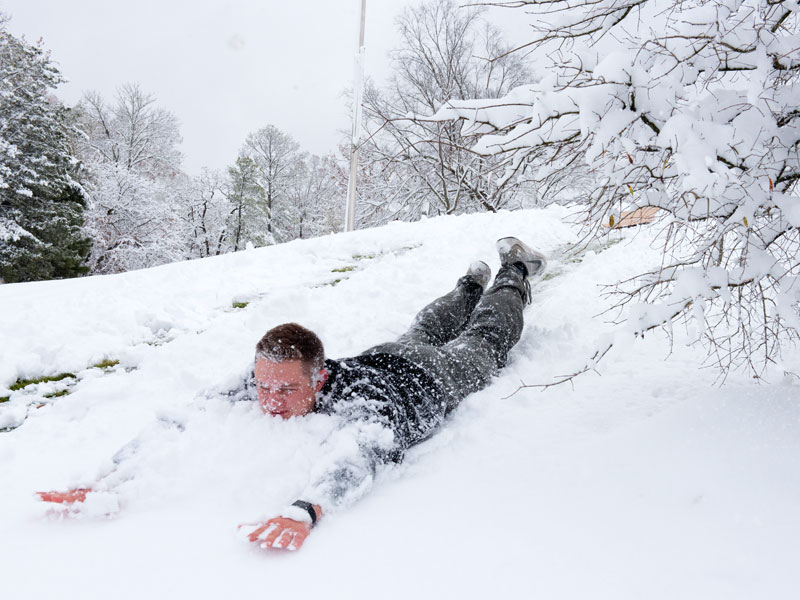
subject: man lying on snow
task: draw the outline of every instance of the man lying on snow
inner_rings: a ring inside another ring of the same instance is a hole
[[[396,341],[376,346],[353,358],[325,360],[322,342],[314,333],[292,322],[270,329],[256,345],[254,376],[259,406],[265,413],[287,419],[315,412],[341,417],[343,425],[327,440],[329,464],[321,465],[317,476],[297,501],[276,517],[254,526],[248,538],[264,547],[298,550],[322,515],[352,502],[370,486],[378,464],[401,461],[405,450],[430,436],[464,397],[483,388],[506,361],[507,354],[520,337],[523,326],[523,306],[530,301],[530,279],[543,273],[547,259],[514,237],[506,237],[496,242],[502,265],[491,288],[484,293],[492,272],[485,262],[474,262],[452,291],[428,305],[415,318],[409,330]],[[40,493],[42,500],[54,502],[83,502],[89,489],[67,491]]]

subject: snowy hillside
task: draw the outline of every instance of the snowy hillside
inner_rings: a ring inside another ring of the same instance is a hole
[[[610,326],[594,316],[605,306],[598,285],[637,273],[656,260],[646,232],[614,232],[612,241],[575,257],[568,251],[579,231],[565,222],[566,208],[449,217],[309,240],[119,275],[0,286],[0,397],[9,397],[0,407],[0,576],[3,598],[215,598],[228,597],[339,598],[795,598],[800,534],[800,382],[783,371],[800,372],[797,352],[775,368],[767,385],[733,374],[724,387],[715,386],[716,372],[696,368],[703,352],[685,346],[677,327],[672,354],[661,333],[611,351],[599,368],[569,385],[514,393],[520,382],[539,383],[578,369]],[[269,327],[296,320],[319,333],[330,357],[349,356],[401,334],[420,307],[450,289],[475,258],[498,268],[495,239],[515,235],[550,255],[549,276],[536,284],[523,335],[502,375],[488,388],[466,399],[439,435],[413,450],[401,466],[383,472],[370,494],[349,510],[326,517],[297,554],[262,551],[240,540],[235,525],[271,516],[291,501],[306,482],[329,424],[321,415],[287,421],[265,416],[249,402],[230,403],[225,395],[250,371],[254,344]],[[33,492],[90,485],[108,472],[120,448],[126,455],[111,484],[70,517],[37,500]],[[17,380],[71,375],[11,390]]]

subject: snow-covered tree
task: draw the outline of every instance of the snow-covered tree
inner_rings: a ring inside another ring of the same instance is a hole
[[[200,175],[187,181],[182,194],[184,215],[186,220],[187,244],[187,257],[198,258],[221,254],[234,250],[231,240],[231,225],[236,223],[231,217],[235,209],[228,197],[229,183],[226,177],[221,173],[204,168]]]
[[[239,156],[249,159],[255,167],[255,182],[263,191],[263,200],[260,206],[253,206],[253,215],[260,210],[263,225],[261,233],[262,239],[255,245],[263,245],[291,240],[290,192],[302,166],[302,156],[297,142],[290,136],[271,124],[248,135]]]
[[[395,220],[413,221],[418,219],[422,213],[420,205],[422,201],[419,194],[415,193],[417,188],[403,185],[401,175],[394,169],[384,168],[380,161],[372,160],[368,156],[363,160],[359,160],[357,167],[357,196],[355,220],[357,229],[381,226]],[[350,171],[349,161],[350,145],[340,145],[332,163],[339,202],[342,203],[347,194]]]
[[[120,88],[113,104],[109,105],[96,93],[87,93],[78,108],[80,115],[79,123],[82,134],[79,152],[90,177],[86,185],[91,201],[87,229],[94,241],[91,262],[94,273],[111,273],[146,267],[182,259],[185,253],[186,234],[180,208],[180,187],[185,180],[180,175],[181,155],[177,149],[180,139],[177,118],[170,112],[155,105],[155,97],[145,93],[136,85],[126,85]]]
[[[397,21],[402,44],[392,53],[393,76],[384,89],[368,83],[364,97],[364,115],[367,133],[360,151],[364,163],[376,163],[390,185],[384,191],[395,202],[401,201],[408,218],[417,218],[421,214],[447,214],[480,210],[493,211],[515,205],[515,195],[524,180],[519,169],[507,169],[499,159],[471,151],[477,137],[461,129],[458,123],[426,120],[423,116],[433,114],[446,100],[498,97],[532,78],[521,56],[511,54],[499,31],[482,19],[482,10],[470,7],[461,8],[452,0],[431,0],[418,6],[406,8]]]
[[[520,51],[529,52],[547,74],[536,84],[519,87],[501,99],[468,102],[453,100],[437,114],[440,119],[460,118],[465,135],[484,134],[472,150],[504,160],[510,169],[527,163],[542,181],[565,181],[577,167],[591,165],[593,184],[585,200],[587,221],[598,234],[637,207],[658,207],[664,255],[663,262],[651,271],[615,287],[621,308],[628,306],[627,323],[636,335],[680,318],[695,317],[712,361],[723,370],[744,365],[757,375],[779,355],[782,343],[797,339],[800,332],[800,196],[797,183],[800,176],[800,35],[796,0],[569,0],[517,1],[499,3],[519,10],[532,24],[533,38]]]
[[[343,200],[347,190],[341,186],[337,178],[337,166],[333,156],[322,157],[311,154],[303,154],[296,176],[289,192],[289,212],[293,238],[310,238],[341,230],[343,223]]]
[[[74,181],[76,164],[70,142],[69,113],[50,93],[62,79],[45,50],[12,36],[6,29],[7,18],[0,12],[0,281],[12,282],[75,276],[86,272],[85,262],[91,243],[81,232],[84,217],[85,199],[79,184]]]
[[[234,166],[228,169],[227,195],[231,208],[228,220],[228,227],[233,251],[237,251],[246,247],[248,241],[254,245],[265,245],[272,242],[267,236],[268,224],[268,214],[265,210],[266,203],[264,189],[260,186],[258,176],[258,168],[254,161],[246,156],[240,155],[237,159]]]

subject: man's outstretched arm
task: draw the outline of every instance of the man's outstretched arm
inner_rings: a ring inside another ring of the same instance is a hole
[[[348,422],[329,437],[324,444],[325,459],[318,465],[312,474],[311,483],[299,496],[305,499],[297,501],[278,516],[258,525],[247,537],[251,542],[260,543],[261,547],[294,550],[299,549],[323,514],[337,511],[354,503],[371,488],[378,465],[395,461],[397,447],[394,433],[375,419],[363,419]]]
[[[258,524],[248,536],[250,542],[258,543],[263,548],[298,550],[321,518],[324,512],[340,509],[352,503],[370,488],[374,477],[376,462],[372,449],[361,447],[354,443],[352,454],[343,456],[319,466],[314,482],[300,495],[314,500],[314,502],[299,500],[282,511],[280,515]]]
[[[144,428],[138,435],[123,446],[115,453],[111,460],[113,466],[90,486],[73,488],[66,491],[39,491],[35,492],[43,502],[67,504],[81,503],[86,501],[87,494],[94,492],[107,491],[122,482],[132,477],[128,469],[123,466],[136,456],[143,444],[162,443],[164,431],[173,431],[182,432],[185,428],[184,422],[172,418],[160,417],[155,423]]]

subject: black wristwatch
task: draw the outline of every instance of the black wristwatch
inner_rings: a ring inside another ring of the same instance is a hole
[[[311,519],[311,527],[313,528],[317,523],[318,518],[314,506],[310,503],[302,500],[298,500],[294,502],[293,501],[292,506],[298,507],[307,511]]]

